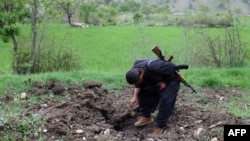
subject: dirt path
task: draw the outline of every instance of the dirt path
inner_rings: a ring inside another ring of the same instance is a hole
[[[223,140],[223,124],[244,124],[244,121],[229,114],[227,109],[223,108],[220,103],[227,101],[234,95],[240,91],[236,89],[232,90],[220,90],[204,89],[197,95],[188,93],[188,91],[180,90],[178,94],[178,98],[174,113],[170,120],[168,126],[163,135],[159,136],[152,135],[153,125],[138,128],[133,125],[137,118],[138,114],[137,109],[131,110],[126,109],[131,97],[133,89],[131,88],[125,88],[121,90],[114,90],[109,92],[101,88],[101,84],[93,82],[84,83],[84,86],[76,86],[65,88],[60,84],[52,82],[54,83],[47,83],[45,89],[38,83],[34,84],[30,89],[27,96],[36,96],[38,97],[46,95],[51,91],[56,95],[61,95],[64,99],[58,99],[47,97],[46,101],[35,105],[27,104],[25,112],[21,115],[26,116],[37,114],[41,116],[45,120],[45,124],[40,131],[46,141],[64,140],[85,141],[122,141],[145,141],[159,141],[163,140],[174,141],[194,141],[199,140],[210,141]],[[29,140],[35,140],[40,137],[37,135],[29,136]],[[153,115],[155,118],[157,111]]]

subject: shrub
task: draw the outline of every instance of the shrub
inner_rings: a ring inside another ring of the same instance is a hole
[[[133,19],[135,23],[139,23],[142,19],[143,18],[142,14],[138,13],[136,13],[133,15]]]
[[[34,73],[46,72],[55,71],[68,71],[80,68],[78,61],[77,57],[73,54],[73,50],[71,48],[67,47],[57,46],[59,47],[51,46],[47,46],[44,48],[39,50],[33,66],[32,67],[31,72]]]
[[[19,50],[17,54],[15,55],[14,62],[18,69],[16,74],[37,73],[45,72],[58,71],[66,71],[75,70],[81,67],[77,64],[79,64],[77,60],[81,60],[73,53],[72,47],[68,46],[68,44],[64,42],[58,43],[57,45],[56,41],[51,41],[47,40],[46,44],[42,44],[36,51],[35,60],[34,62],[30,62],[30,49],[27,44],[28,43],[23,43],[19,44],[21,45]]]

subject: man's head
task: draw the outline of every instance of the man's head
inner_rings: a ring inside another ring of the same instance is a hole
[[[129,70],[126,74],[126,79],[129,84],[132,84],[141,83],[143,77],[144,71],[142,68],[133,68]]]

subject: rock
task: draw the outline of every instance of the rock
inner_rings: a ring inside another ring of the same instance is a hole
[[[194,122],[196,123],[199,124],[197,123],[202,123],[203,121],[204,120],[199,120]]]
[[[47,133],[48,130],[44,128],[43,131],[43,133]]]
[[[194,137],[197,139],[201,137],[203,134],[204,136],[205,130],[204,128],[198,128],[194,133]]]
[[[78,134],[83,133],[83,130],[79,129],[78,128],[75,132]]]
[[[20,96],[21,99],[27,99],[27,94],[24,92],[22,92]]]
[[[224,100],[224,97],[220,97],[219,100],[222,101]]]
[[[46,104],[41,104],[40,106],[44,108],[48,107],[48,105]]]
[[[217,141],[219,140],[215,137],[210,140],[212,141]]]
[[[106,135],[110,135],[110,129],[106,129],[103,134]]]

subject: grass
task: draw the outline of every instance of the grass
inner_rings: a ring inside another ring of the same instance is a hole
[[[157,58],[151,51],[151,48],[157,44],[162,50],[166,58],[173,54],[175,63],[179,64],[188,62],[190,64],[194,65],[189,59],[190,56],[187,55],[187,42],[189,42],[185,36],[184,27],[169,26],[167,27],[156,27],[134,26],[107,26],[101,27],[79,28],[74,28],[64,24],[50,24],[48,25],[40,25],[40,34],[46,35],[44,41],[48,44],[52,44],[56,46],[66,46],[72,48],[76,56],[78,56],[80,61],[79,67],[83,70],[95,70],[109,72],[126,71],[136,59],[149,58]],[[0,66],[0,73],[8,73],[12,71],[11,65],[12,65],[11,59],[12,47],[11,42],[7,43],[7,44],[0,41],[0,53],[1,59]],[[28,42],[31,40],[30,35],[30,27],[27,25],[19,25],[22,29],[22,37],[18,38],[19,43]],[[243,41],[248,41],[249,36],[248,32],[250,29],[250,23],[242,33]],[[225,30],[222,29],[212,28],[207,30],[216,35]]]
[[[242,92],[240,96],[237,96],[233,97],[229,103],[224,103],[223,106],[229,109],[229,110],[233,115],[244,118],[250,118],[250,112],[249,108],[250,96],[249,91],[244,91],[246,92]]]
[[[119,73],[119,72],[115,73],[105,72],[99,73],[99,75],[97,71],[74,71],[70,72],[53,72],[40,74],[26,75],[21,75],[21,76],[9,74],[5,75],[0,75],[0,81],[3,83],[0,83],[0,98],[2,94],[11,93],[19,93],[27,91],[31,84],[35,82],[40,80],[46,83],[49,79],[53,79],[60,82],[64,82],[66,86],[67,85],[68,85],[76,83],[80,83],[84,81],[96,81],[100,82],[105,83],[104,88],[111,89],[116,88],[120,88],[125,84],[124,75],[123,73]],[[27,83],[30,78],[31,82],[32,83]]]
[[[73,28],[67,25],[63,24],[51,24],[44,28],[40,28],[46,35],[45,42],[55,42],[55,44],[59,46],[65,44],[72,48],[77,56],[79,56],[81,64],[80,65],[82,69],[98,70],[103,71],[115,72],[120,71],[125,71],[131,64],[134,60],[144,58],[155,58],[156,56],[151,52],[151,48],[157,44],[162,50],[164,54],[169,55],[175,54],[183,49],[183,41],[179,39],[183,36],[182,30],[184,29],[177,27],[154,27],[132,26],[108,26],[102,27],[80,28]],[[11,59],[3,58],[4,62],[0,62],[0,66],[6,66],[5,68],[0,67],[0,71],[5,72],[11,71]],[[28,40],[30,34],[28,31],[31,29],[26,25],[19,25],[23,28],[23,33],[25,37],[19,38],[20,43],[23,40]],[[4,50],[3,46],[8,45],[11,49],[11,43],[6,44],[0,43],[0,56],[4,53],[8,56],[12,56],[9,51]],[[177,56],[174,60],[181,62]],[[9,67],[5,65],[9,63]]]
[[[7,93],[7,92],[11,93],[27,91],[30,84],[24,83],[31,79],[31,83],[40,80],[47,82],[50,79],[52,79],[63,82],[72,83],[77,83],[82,82],[87,80],[92,81],[96,81],[104,83],[104,87],[108,89],[120,88],[126,85],[125,76],[126,71],[108,72],[91,70],[80,70],[82,71],[60,72],[51,72],[39,74],[25,75],[18,75],[8,74],[0,75],[0,81],[3,83],[0,83],[0,94]],[[248,79],[250,76],[249,68],[233,68],[211,69],[208,72],[208,68],[190,68],[189,70],[185,70],[181,71],[181,75],[186,79],[188,83],[194,87],[195,89],[199,89],[203,87],[209,87],[217,89],[220,88],[224,88],[237,87],[245,90],[249,89],[250,82]],[[64,85],[69,85],[68,83]]]
[[[50,79],[62,82],[64,85],[79,84],[86,80],[102,82],[105,89],[118,89],[128,85],[125,80],[125,73],[132,65],[136,59],[149,58],[157,58],[150,50],[154,45],[158,45],[166,56],[170,55],[174,55],[174,62],[178,64],[185,63],[184,58],[189,58],[185,56],[185,46],[183,28],[179,27],[152,27],[130,26],[117,26],[95,27],[84,29],[74,28],[61,24],[51,24],[43,29],[47,33],[46,42],[53,42],[57,45],[65,44],[73,48],[75,55],[80,56],[81,61],[81,70],[66,72],[50,72],[38,74],[26,75],[13,75],[11,67],[11,54],[12,52],[11,43],[6,44],[0,41],[0,54],[1,58],[0,65],[0,99],[7,94],[12,94],[18,97],[21,92],[27,91],[32,83],[36,81],[41,80],[45,82]],[[250,97],[249,90],[250,82],[248,78],[250,78],[250,72],[248,67],[240,68],[223,68],[219,69],[211,68],[203,68],[195,66],[187,70],[182,70],[181,73],[192,86],[198,90],[204,87],[210,87],[214,89],[226,89],[236,87],[244,90],[242,95],[232,97],[230,101],[222,105],[228,108],[234,115],[246,118],[250,117],[250,112],[246,104],[250,103]],[[0,117],[4,119],[4,123],[8,123],[12,119],[17,117],[22,111],[25,104],[18,98],[7,105],[0,104],[0,115],[5,115]],[[34,116],[29,119],[27,119],[15,127],[24,136],[30,132],[30,128],[25,126],[34,120]],[[29,26],[22,26],[24,37],[18,39],[24,41],[29,40]],[[197,94],[189,97],[197,100],[210,100],[205,94]],[[34,97],[25,102],[32,103],[42,102]],[[36,119],[35,124],[39,126],[43,120]],[[182,85],[182,89],[189,89]],[[30,78],[31,83],[26,83]],[[247,40],[249,35],[245,34]],[[23,127],[28,130],[24,132]],[[9,135],[6,135],[6,141]]]
[[[199,92],[199,90],[203,87],[209,87],[215,89],[224,89],[237,88],[242,89],[244,94],[240,95],[236,95],[232,97],[230,101],[224,104],[234,115],[239,116],[246,117],[250,116],[249,112],[250,112],[247,105],[250,101],[249,84],[248,78],[250,77],[250,73],[249,68],[234,68],[212,69],[208,72],[208,68],[191,68],[188,70],[182,71],[181,73],[185,78],[198,92],[198,94],[192,95],[190,97],[191,99],[200,100],[208,100],[209,97],[205,96],[207,95]],[[32,83],[39,80],[46,82],[51,79],[61,82],[65,85],[81,84],[84,81],[95,81],[103,83],[103,88],[110,90],[113,89],[119,89],[123,87],[128,85],[125,80],[124,72],[118,72],[114,73],[93,71],[83,70],[82,71],[62,72],[50,72],[41,74],[25,75],[19,76],[11,74],[4,75],[0,75],[0,98],[7,94],[13,94],[17,97],[23,92],[27,91]],[[10,117],[15,117],[15,114],[20,112],[14,110],[15,108],[10,111]],[[0,113],[8,111],[8,107],[3,106],[0,111]],[[29,103],[35,103],[40,100],[35,99],[31,99]],[[16,105],[8,106],[15,107],[22,107],[21,103],[18,104],[18,100]],[[25,82],[31,78],[31,83],[25,83]],[[188,89],[183,84],[181,89]],[[207,106],[203,108],[208,108]]]
[[[249,76],[250,78],[249,68],[247,67],[243,67],[245,68],[222,68],[218,69],[212,68],[190,68],[192,69],[186,71],[182,71],[182,74],[189,78],[186,80],[190,80],[190,83],[200,87],[222,88],[237,87],[239,87],[243,89],[249,89],[250,82],[248,79]]]
[[[11,69],[11,59],[12,61],[11,55],[12,51],[11,53],[12,49],[11,51],[12,47],[11,44],[7,44],[2,42],[2,40],[0,40],[0,59],[1,57],[0,66],[1,66],[0,69],[0,74],[5,72],[9,72],[13,71]]]

